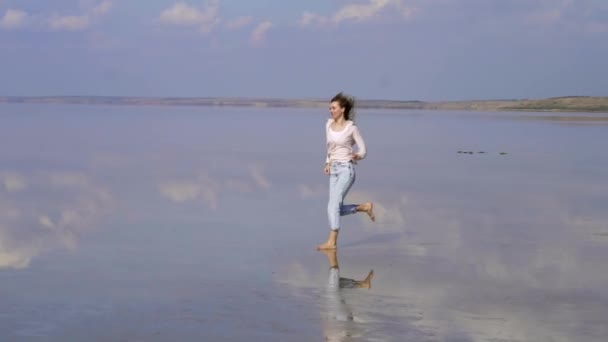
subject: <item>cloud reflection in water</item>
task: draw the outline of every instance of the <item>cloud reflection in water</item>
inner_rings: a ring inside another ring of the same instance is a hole
[[[44,252],[57,248],[75,249],[77,245],[79,236],[97,225],[113,209],[113,200],[108,191],[96,184],[88,177],[82,173],[62,172],[33,173],[27,176],[14,172],[2,171],[5,188],[0,199],[0,268],[10,268],[21,269],[29,266],[33,258]]]

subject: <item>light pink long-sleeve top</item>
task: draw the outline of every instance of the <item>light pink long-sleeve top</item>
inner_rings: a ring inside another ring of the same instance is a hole
[[[341,131],[337,132],[332,129],[331,126],[333,119],[329,119],[326,123],[326,134],[327,150],[326,163],[333,161],[351,161],[353,153],[353,145],[357,144],[357,150],[356,154],[360,156],[362,160],[367,154],[365,143],[356,125],[351,121],[347,119],[345,127]]]

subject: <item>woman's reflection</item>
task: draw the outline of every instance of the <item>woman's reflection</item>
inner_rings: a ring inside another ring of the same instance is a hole
[[[353,328],[352,324],[355,319],[352,311],[349,305],[344,301],[342,290],[347,289],[361,288],[370,289],[374,271],[371,269],[366,278],[362,280],[358,280],[340,277],[340,272],[336,250],[323,250],[322,253],[326,254],[329,265],[329,276],[327,286],[327,296],[326,301],[328,318],[325,325],[325,339],[329,341],[339,341],[353,337]]]

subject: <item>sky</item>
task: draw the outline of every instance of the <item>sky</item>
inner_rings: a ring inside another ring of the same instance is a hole
[[[608,0],[309,0],[303,1],[253,0],[0,0],[0,96],[98,95],[111,96],[320,98],[330,98],[341,90],[360,98],[425,101],[541,98],[572,95],[608,96]]]

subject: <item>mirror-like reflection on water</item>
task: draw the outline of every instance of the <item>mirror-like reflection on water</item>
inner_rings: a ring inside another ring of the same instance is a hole
[[[322,301],[325,307],[324,328],[324,336],[326,340],[337,341],[353,337],[355,333],[350,321],[355,321],[358,317],[346,301],[344,291],[348,291],[348,289],[370,289],[374,274],[372,269],[365,278],[358,280],[341,276],[336,249],[329,251],[321,251],[327,256],[329,267],[327,289]]]
[[[337,252],[315,252],[315,245],[327,236],[328,178],[323,174],[325,109],[307,109],[1,105],[0,114],[0,341],[107,341],[232,340],[305,341],[329,339],[349,341],[603,341],[608,337],[608,268],[607,155],[602,151],[608,140],[602,120],[538,118],[528,113],[492,113],[360,111],[357,119],[368,146],[368,157],[357,165],[357,180],[347,198],[353,202],[372,200],[375,204],[376,223],[362,215],[345,217]]]

